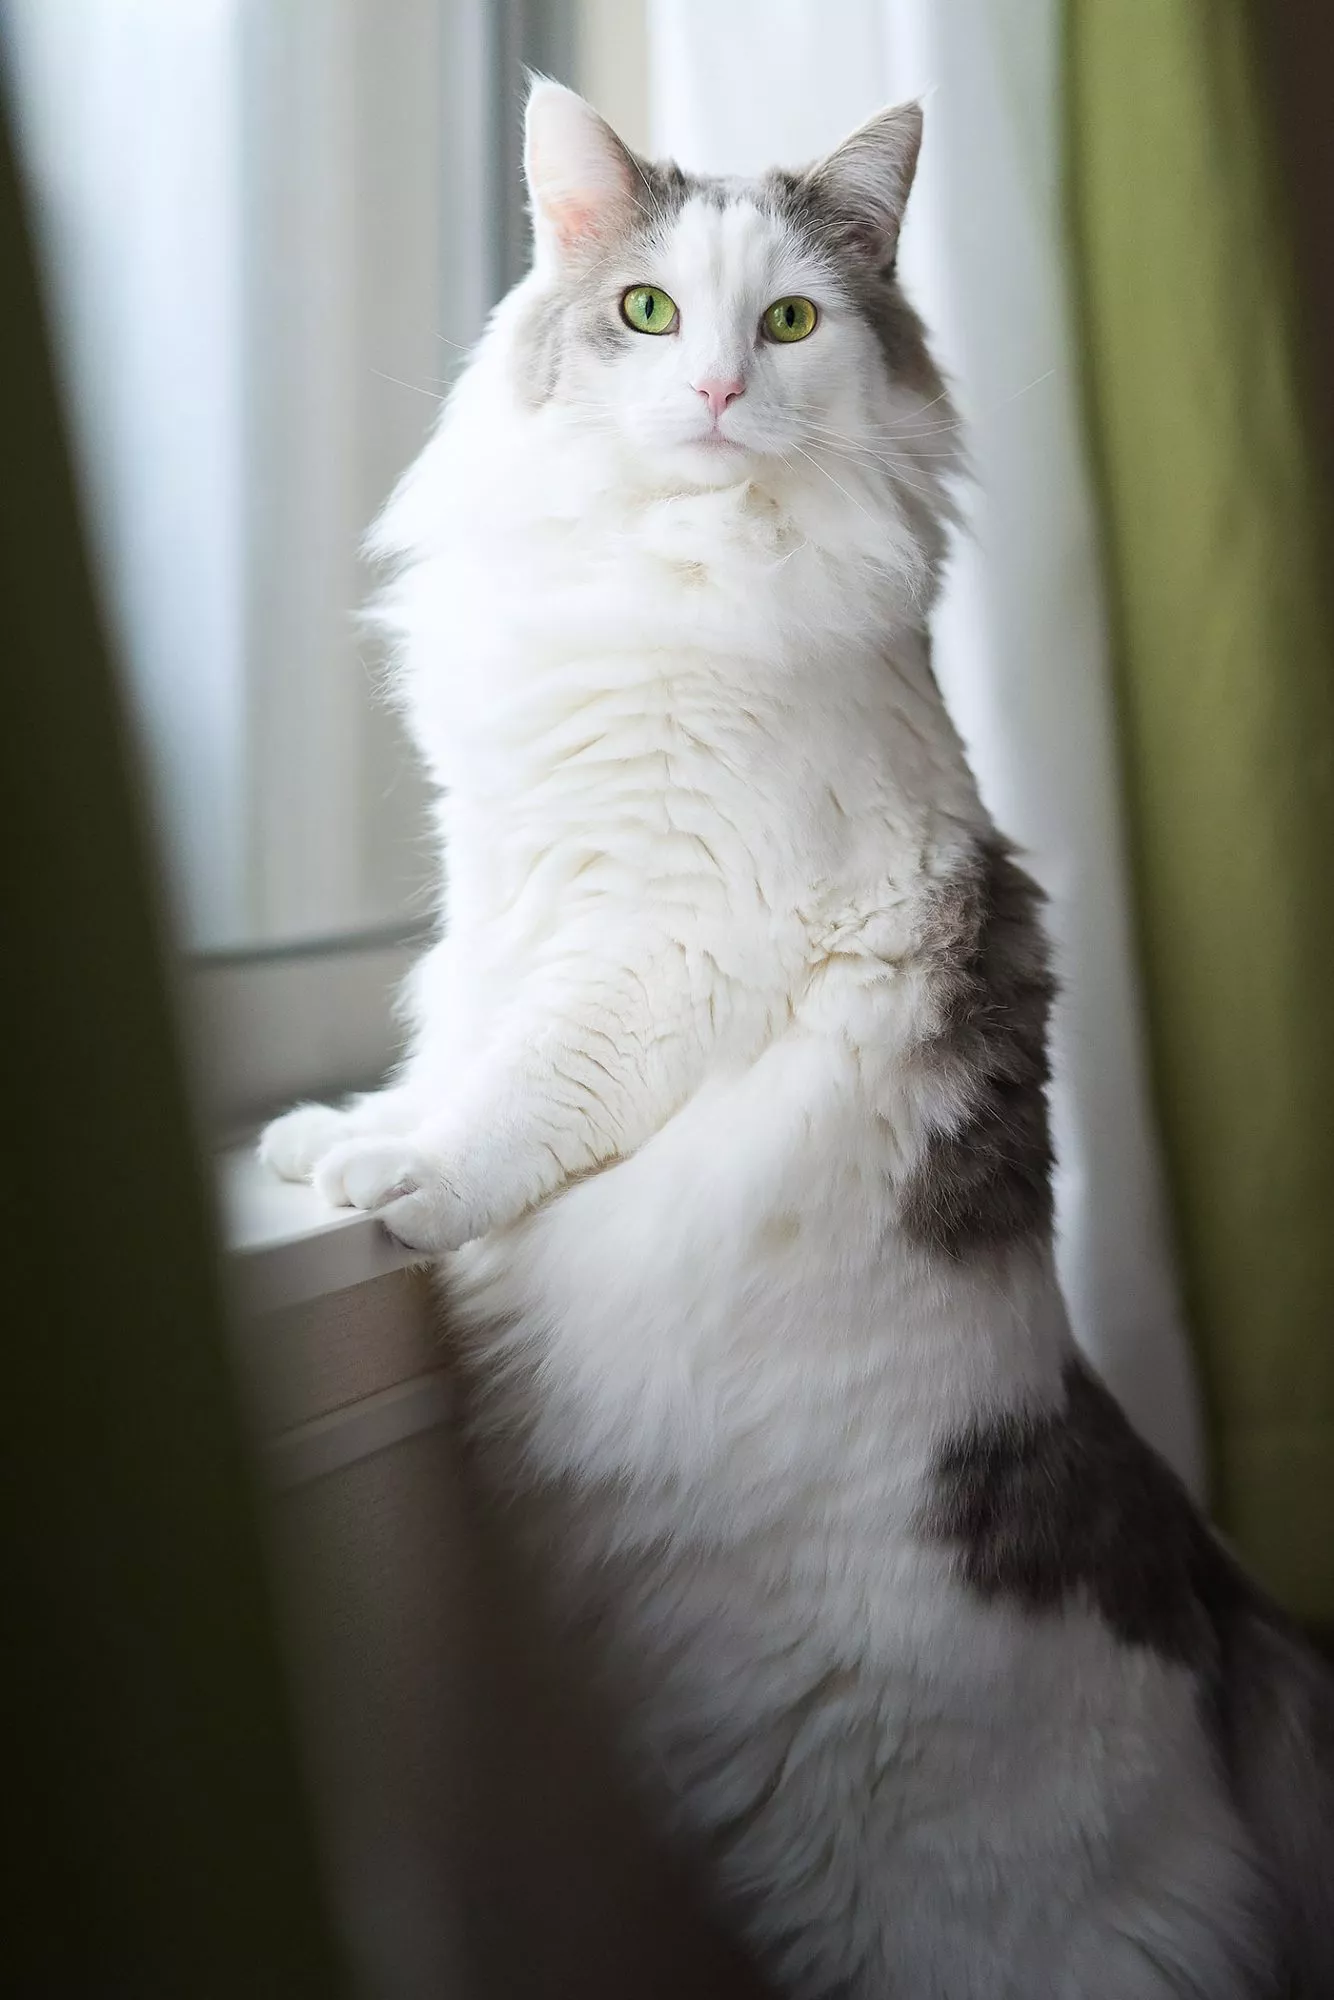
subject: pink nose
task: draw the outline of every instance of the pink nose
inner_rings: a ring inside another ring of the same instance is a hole
[[[706,400],[712,417],[716,422],[730,404],[744,393],[745,383],[740,379],[709,378],[693,385],[696,393]]]

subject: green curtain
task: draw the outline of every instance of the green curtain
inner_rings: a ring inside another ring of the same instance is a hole
[[[1157,1094],[1193,1331],[1208,1404],[1217,1519],[1290,1608],[1316,1624],[1334,1622],[1334,655],[1328,505],[1312,400],[1304,392],[1303,316],[1290,204],[1275,150],[1272,106],[1242,0],[1067,0],[1068,186],[1090,429],[1104,510],[1128,802]]]
[[[333,2000],[347,1989],[330,1935],[264,1572],[261,1537],[222,1321],[211,1223],[178,1063],[129,762],[81,546],[12,159],[0,121],[0,646],[4,683],[0,752],[0,809],[5,815],[0,1048],[5,1124],[0,1149],[0,1277],[5,1309],[3,1426],[6,1912],[0,1931],[0,1990],[19,1996],[133,1996],[133,2000]]]

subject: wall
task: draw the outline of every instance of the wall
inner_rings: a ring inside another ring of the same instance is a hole
[[[682,2000],[742,2000],[760,1990],[702,1914],[698,1895],[648,1832],[578,1663],[541,1614],[533,1586],[499,1516],[482,1495],[459,1442],[453,1385],[422,1277],[400,1273],[244,1327],[241,1342],[270,1476],[275,1553],[336,1907],[366,1995],[381,2000]]]

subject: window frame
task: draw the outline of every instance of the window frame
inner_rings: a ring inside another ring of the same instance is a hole
[[[180,953],[183,995],[207,1134],[213,1143],[231,1144],[285,1105],[308,1098],[326,1099],[378,1084],[401,1051],[401,1038],[392,1000],[407,971],[435,935],[434,924],[407,917],[330,936],[215,948],[187,948]],[[493,224],[470,247],[473,262],[464,290],[481,292],[485,310],[520,276],[526,263],[528,234],[518,139],[524,70],[573,75],[578,66],[580,20],[577,0],[461,0],[452,1],[451,44],[471,44],[477,67],[442,80],[441,123],[481,140],[482,203]],[[469,84],[479,69],[490,84],[480,105]],[[438,9],[451,0],[414,0]]]

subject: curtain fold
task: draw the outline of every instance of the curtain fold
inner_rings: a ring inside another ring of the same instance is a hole
[[[12,156],[0,118],[0,275],[5,303],[0,374],[0,654],[7,670],[0,789],[6,819],[5,980],[0,985],[6,1138],[0,1157],[0,1242],[6,1310],[4,1640],[8,1679],[5,1800],[11,1833],[0,1963],[11,1994],[337,1998],[348,1989],[330,1926],[271,1605],[251,1470],[226,1344],[212,1231],[175,1044],[125,736],[85,565]]]
[[[1047,888],[1063,990],[1055,1021],[1058,1256],[1077,1335],[1141,1428],[1199,1491],[1203,1471],[1197,1399],[1181,1316],[1142,1044],[1098,532],[1084,455],[1076,350],[1068,317],[1062,203],[1061,0],[841,0],[835,18],[799,0],[649,0],[652,143],[697,168],[740,173],[815,156],[888,101],[928,93],[925,144],[903,238],[902,272],[959,395],[976,473],[969,534],[958,549],[936,624],[936,667],[990,807]]]
[[[1322,489],[1317,430],[1301,384],[1301,310],[1291,253],[1292,217],[1271,144],[1271,116],[1247,7],[1238,0],[1066,0],[1069,202],[1081,306],[1088,407],[1105,513],[1126,777],[1155,1077],[1192,1325],[1207,1392],[1218,1517],[1249,1560],[1297,1613],[1334,1622],[1334,928],[1334,628],[1328,567],[1329,495]]]

